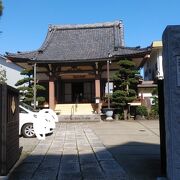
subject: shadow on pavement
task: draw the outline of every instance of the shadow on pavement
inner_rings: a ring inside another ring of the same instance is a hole
[[[107,149],[113,156],[123,168],[127,173],[129,175],[129,179],[142,180],[154,180],[158,177],[160,176],[160,149],[159,145],[155,144],[144,143],[136,142],[130,142],[125,144],[117,146],[109,147]]]
[[[156,177],[160,176],[160,158],[159,145],[142,143],[136,142],[130,142],[125,144],[103,148],[102,147],[98,148],[88,149],[87,148],[77,149],[56,147],[50,149],[49,148],[45,156],[43,148],[46,146],[44,145],[38,145],[39,150],[34,152],[25,159],[18,166],[12,173],[9,178],[11,180],[27,180],[29,179],[40,180],[38,179],[47,180],[104,180],[102,179],[111,180],[115,179],[119,180],[123,180],[128,179],[133,180],[151,180],[156,179]]]

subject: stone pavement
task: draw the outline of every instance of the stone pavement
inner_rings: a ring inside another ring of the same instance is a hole
[[[50,136],[46,137],[46,140],[40,141],[33,139],[33,144],[31,144],[31,139],[26,139],[27,144],[23,147],[29,154],[24,154],[22,157],[22,161],[12,173],[9,179],[16,180],[27,180],[31,179],[36,180],[82,180],[124,180],[129,179],[126,173],[112,155],[107,149],[99,138],[88,124],[78,123],[58,123],[55,132]],[[101,125],[101,123],[96,123],[97,126]]]
[[[158,120],[135,120],[131,121],[116,121],[112,122],[90,123],[88,125],[100,139],[107,149],[124,169],[128,175],[129,179],[134,180],[156,180],[156,178],[160,176],[160,149],[159,124]]]

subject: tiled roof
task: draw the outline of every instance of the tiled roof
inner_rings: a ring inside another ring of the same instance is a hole
[[[119,47],[117,50],[112,53],[113,56],[122,57],[120,56],[125,57],[125,56],[130,57],[134,57],[142,55],[141,56],[148,54],[151,50],[151,47],[142,48],[138,47]]]
[[[66,62],[69,61],[82,61],[102,59],[107,59],[109,56],[109,54],[116,56],[132,55],[138,53],[143,53],[147,52],[147,49],[128,48],[124,47],[123,25],[121,21],[115,21],[117,22],[91,24],[79,25],[50,25],[48,31],[47,36],[41,48],[35,51],[27,52],[20,52],[15,54],[13,53],[7,53],[7,57],[21,61],[21,60],[25,60],[50,61]]]

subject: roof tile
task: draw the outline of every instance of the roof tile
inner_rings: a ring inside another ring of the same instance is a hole
[[[107,59],[110,52],[114,56],[120,56],[132,54],[141,53],[147,51],[147,49],[127,48],[124,47],[124,42],[123,25],[121,21],[116,21],[114,22],[102,23],[79,25],[53,25],[49,26],[49,30],[46,37],[45,41],[39,49],[35,51],[18,53],[16,54],[8,53],[7,57],[18,59],[22,59],[44,61],[57,61],[61,62],[68,61],[84,61],[98,59]]]

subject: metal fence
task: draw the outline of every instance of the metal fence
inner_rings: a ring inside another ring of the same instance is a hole
[[[5,84],[0,84],[0,175],[2,176],[7,175],[10,170],[19,158],[20,154],[19,147],[19,91]]]

